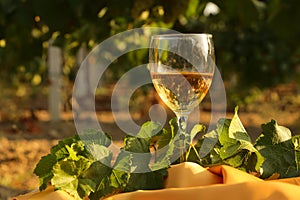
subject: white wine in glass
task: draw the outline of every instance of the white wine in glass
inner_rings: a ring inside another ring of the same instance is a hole
[[[150,68],[150,72],[153,84],[162,101],[175,113],[177,120],[181,142],[180,153],[180,162],[184,162],[185,158],[184,154],[187,146],[191,143],[189,135],[186,132],[186,125],[189,114],[195,109],[207,94],[212,81],[215,67],[215,62],[214,49],[212,35],[208,34],[167,34],[163,35],[156,35],[151,38],[149,57]]]

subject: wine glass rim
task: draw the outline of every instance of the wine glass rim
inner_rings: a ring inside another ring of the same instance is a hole
[[[174,34],[161,34],[150,36],[154,39],[167,38],[171,38],[186,37],[205,37],[212,38],[212,34],[208,33],[176,33]]]

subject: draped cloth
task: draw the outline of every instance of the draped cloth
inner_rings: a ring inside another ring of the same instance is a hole
[[[140,190],[132,192],[116,194],[105,198],[105,200],[180,200],[196,199],[215,200],[219,199],[226,200],[300,200],[300,177],[271,180],[262,180],[252,175],[229,166],[223,165],[208,168],[204,168],[195,163],[189,162],[179,164],[171,166],[168,170],[168,176],[165,181],[165,188],[158,190]],[[54,191],[53,187],[49,187],[43,191],[37,191],[18,196],[11,199],[12,200],[74,200],[74,198],[67,193],[59,190]]]

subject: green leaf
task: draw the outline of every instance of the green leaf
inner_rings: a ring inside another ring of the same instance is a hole
[[[79,178],[78,180],[78,184],[77,188],[78,194],[79,195],[81,199],[87,197],[93,192],[95,191],[96,187],[95,181],[94,183],[91,179],[89,179]]]
[[[167,175],[167,171],[165,169],[161,169],[163,170],[154,171],[143,173],[137,173],[131,174],[131,175],[124,191],[125,192],[129,192],[137,190],[149,190],[162,189],[164,185],[164,179]]]
[[[69,157],[73,160],[78,160],[79,159],[77,155],[77,151],[74,151],[73,147],[77,144],[75,142],[74,144],[73,142],[72,147],[70,147],[67,145],[65,146],[69,154]]]
[[[291,140],[291,133],[289,129],[285,127],[281,126],[279,126],[275,120],[271,120],[269,123],[263,124],[261,125],[263,131],[261,135],[258,138],[256,142],[257,149],[258,148],[262,148],[268,145],[280,144],[279,143],[289,140],[290,138]]]
[[[163,148],[159,148],[158,151],[155,152],[155,162],[150,165],[150,167],[152,171],[156,171],[162,169],[167,168],[171,165],[173,160],[176,158],[176,154],[175,156],[174,154],[176,148],[175,147],[175,143],[174,145],[173,139],[172,139],[169,144],[168,144]],[[174,159],[174,155],[175,157]]]
[[[214,130],[213,130],[202,138],[198,142],[195,146],[196,152],[197,150],[200,156],[200,160],[198,160],[194,161],[205,167],[208,167],[216,165],[224,164],[224,161],[221,159],[220,154],[221,145],[219,141],[214,141],[218,138],[215,138],[216,131]],[[191,154],[192,156],[193,154],[193,150]],[[206,138],[207,135],[209,139]]]
[[[80,136],[80,140],[83,141],[86,146],[97,144],[98,145],[102,145],[106,147],[110,146],[111,144],[111,136],[110,136],[106,133],[104,133],[94,129],[86,129],[82,131],[79,136]]]
[[[76,154],[80,155],[87,156],[88,152],[85,151],[84,145],[80,140],[77,134],[73,137],[67,138],[62,140],[58,142],[58,144],[52,147],[50,153],[51,151],[51,154],[55,155],[58,161],[63,159],[69,157],[70,153],[66,146],[71,147],[71,145],[73,145],[71,149],[73,149],[75,152],[72,153],[78,152]]]
[[[283,126],[279,126],[275,120],[271,120],[270,122],[262,125],[263,132],[256,141],[256,147],[265,159],[263,163],[262,168],[263,172],[261,176],[263,178],[267,178],[275,174],[279,174],[280,178],[284,178],[296,176],[300,175],[299,168],[299,162],[300,158],[299,153],[299,141],[298,136],[291,137],[291,133],[289,129]]]
[[[86,179],[90,179],[98,185],[100,184],[101,180],[105,178],[106,177],[110,176],[112,169],[106,165],[101,162],[97,161],[94,161],[87,170],[82,173],[82,177]]]
[[[130,172],[122,171],[124,170],[113,169],[112,172],[109,177],[110,184],[113,188],[117,188],[118,190],[123,191],[126,186],[131,174]]]
[[[240,141],[241,143],[241,149],[245,149],[249,151],[249,155],[246,159],[247,166],[245,167],[247,171],[251,171],[256,170],[254,171],[259,172],[260,168],[262,165],[265,159],[264,158],[259,151],[255,148],[253,144],[246,141]],[[253,159],[249,159],[251,156],[252,158]],[[255,155],[256,158],[253,157]],[[253,168],[254,165],[254,170]]]
[[[235,113],[232,119],[221,119],[218,121],[216,130],[214,130],[208,133],[200,140],[196,146],[196,149],[200,149],[199,154],[200,159],[200,163],[206,166],[210,166],[218,164],[227,164],[248,171],[259,171],[264,159],[263,157],[253,145],[250,138],[238,116],[238,107],[235,108]]]
[[[218,142],[218,134],[216,130],[213,130],[208,133],[207,133],[202,137],[204,138],[200,140],[201,142],[199,153],[199,156],[202,158],[207,155],[210,151],[212,151],[215,146]]]
[[[299,161],[297,157],[295,155],[294,146],[291,139],[286,141],[272,145],[268,145],[258,151],[264,156],[265,160],[265,161],[262,166],[263,172],[261,176],[263,178],[267,178],[276,173],[280,174],[280,178],[285,178],[299,176],[300,174],[297,168],[297,165],[296,160]]]
[[[247,158],[248,156],[248,152],[247,150],[243,150],[241,151],[237,154],[235,154],[235,155],[231,157],[226,159],[224,162],[229,165],[236,168],[241,167]]]
[[[205,126],[201,124],[198,124],[194,125],[194,126],[191,131],[190,136],[191,141],[193,141],[193,140],[197,134],[203,131],[205,131]]]
[[[94,157],[93,158],[98,161],[99,161],[105,165],[110,167],[111,166],[112,156],[113,156],[111,151],[106,147],[101,145],[94,144],[89,146],[89,149],[91,153]]]
[[[151,164],[150,168],[151,168],[152,171],[156,171],[161,169],[168,168],[177,157],[179,157],[178,152],[178,147],[177,149],[175,143],[178,142],[178,137],[177,133],[178,127],[177,123],[176,118],[172,118],[169,122],[169,127],[166,127],[161,130],[158,141],[157,142],[157,150],[155,153],[155,162]]]
[[[159,137],[159,140],[157,141],[158,149],[160,149],[169,144],[171,140],[171,139],[175,136],[171,134],[173,133],[171,133],[166,129],[164,127],[164,130],[163,128]]]
[[[45,189],[50,181],[53,177],[53,168],[56,164],[59,161],[70,157],[72,161],[73,160],[79,160],[78,155],[83,155],[87,157],[87,153],[82,142],[81,142],[77,136],[67,138],[63,140],[59,141],[59,143],[51,148],[51,153],[46,156],[45,156],[40,160],[35,169],[34,172],[39,178],[40,184],[40,190],[41,190]]]
[[[239,143],[231,144],[226,144],[221,147],[220,152],[220,157],[224,160],[238,153],[238,152],[241,148],[241,144],[238,142]]]
[[[53,178],[51,179],[51,183],[54,187],[55,189],[59,189],[64,190],[69,193],[75,197],[75,199],[81,199],[88,196],[91,192],[95,191],[96,187],[96,184],[92,180],[83,178],[82,176],[86,170],[90,167],[91,163],[89,159],[82,157],[81,156],[78,160],[74,160],[70,158],[60,161],[53,166]]]
[[[35,167],[34,172],[39,178],[40,185],[39,189],[42,190],[46,189],[47,186],[51,179],[52,179],[53,175],[52,169],[55,164],[57,161],[55,156],[51,154],[46,155],[48,156],[43,156]]]
[[[228,134],[230,138],[233,138],[240,141],[240,140],[244,140],[251,143],[251,139],[244,127],[238,116],[238,107],[235,108],[235,113],[230,123],[229,129],[228,130]]]
[[[113,167],[115,169],[122,172],[131,173],[136,169],[136,166],[133,165],[133,155],[129,152],[122,149],[121,150],[121,151],[116,159],[116,160]]]
[[[89,199],[92,200],[98,200],[110,194],[117,193],[117,192],[121,192],[121,190],[117,190],[118,186],[117,188],[112,186],[111,183],[112,178],[111,173],[107,175],[109,176],[102,177],[104,178],[98,180],[99,182],[98,186],[95,192],[94,192],[89,195]]]
[[[152,121],[147,121],[149,122],[145,122],[141,127],[141,128],[136,137],[145,138],[150,138],[155,135],[159,133],[162,128],[162,125],[160,123]]]
[[[90,194],[89,199],[92,200],[99,200],[100,198],[112,193],[116,188],[112,186],[110,178],[112,173],[112,169],[109,167],[98,161],[92,163],[88,170],[84,172],[85,173],[81,176],[85,179],[88,179],[93,181],[96,185],[96,190]]]
[[[221,144],[221,145],[225,145],[226,144],[231,143],[233,144],[237,142],[234,138],[230,138],[229,135],[229,127],[231,123],[231,119],[220,119],[217,124],[217,126],[216,130],[218,134],[218,138]]]
[[[177,119],[176,118],[172,118],[169,122],[169,125],[170,131],[169,131],[173,139],[174,136],[175,138],[176,132],[177,134],[178,128]]]
[[[189,146],[185,156],[188,161],[192,161],[193,160],[197,162],[197,160],[200,160],[200,156],[197,150],[193,144],[192,142],[197,134],[200,132],[205,130],[205,126],[200,124],[196,124],[191,131],[190,136],[191,143],[186,144]]]
[[[292,139],[293,147],[294,145],[295,159],[297,171],[300,171],[300,137],[298,134],[297,136],[293,136]]]
[[[142,138],[130,136],[126,136],[124,140],[125,145],[122,150],[121,155],[126,154],[131,154],[132,167],[133,165],[135,170],[139,171],[141,169],[142,171],[150,169],[149,168],[148,164],[149,164],[151,158],[150,149],[150,138]]]
[[[233,146],[229,145],[232,148],[230,150],[226,150],[232,154],[233,155],[234,154],[233,150],[236,148],[237,153],[241,155],[235,157],[234,164],[233,166],[237,166],[235,165],[240,162],[244,162],[244,164],[243,168],[248,171],[251,170],[251,166],[255,166],[255,170],[258,172],[260,170],[260,166],[264,163],[264,159],[262,156],[254,146],[251,141],[251,139],[244,127],[238,116],[238,107],[235,108],[235,113],[232,119],[229,127],[228,132],[229,137],[234,139],[239,142],[239,147],[237,148]],[[257,158],[258,159],[253,159],[249,160],[248,158],[254,153]],[[248,153],[241,153],[245,151],[243,150],[247,150]],[[255,163],[250,163],[249,161],[253,162],[254,161],[257,163],[253,164]],[[239,157],[240,161],[237,160]]]
[[[150,152],[149,148],[150,144],[150,138],[139,138],[131,136],[126,136],[124,140],[125,146],[123,147],[125,151],[127,151],[137,153],[146,153]]]

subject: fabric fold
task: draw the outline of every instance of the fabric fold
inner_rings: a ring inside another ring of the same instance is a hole
[[[52,186],[48,187],[45,190],[41,191],[36,191],[32,192],[22,195],[13,198],[10,200],[74,200],[74,197],[73,197],[66,192],[61,190],[56,190],[56,192]]]
[[[186,162],[180,164],[171,166],[168,170],[169,174],[165,182],[165,188],[160,190],[142,190],[126,193],[117,194],[104,199],[107,200],[148,200],[152,199],[157,200],[176,200],[196,199],[215,200],[215,199],[230,200],[300,200],[300,177],[268,181],[260,179],[252,175],[229,166],[223,165],[208,168],[204,168],[196,163]],[[49,187],[44,191],[39,192],[34,192],[12,198],[11,200],[54,200],[74,200],[74,198],[64,191],[54,191],[53,187]]]

